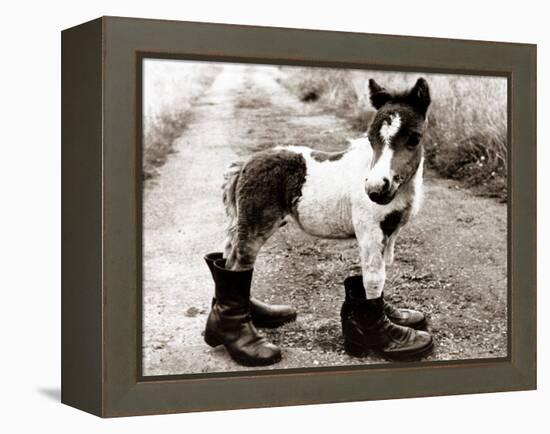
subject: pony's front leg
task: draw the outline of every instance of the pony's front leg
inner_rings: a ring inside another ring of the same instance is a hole
[[[384,257],[385,265],[390,267],[393,263],[394,259],[394,251],[395,243],[398,233],[398,228],[393,234],[388,237],[385,244],[386,244],[384,250]]]
[[[386,275],[384,255],[384,238],[381,230],[372,230],[361,234],[358,238],[361,260],[361,264],[363,279],[363,284],[365,288],[367,299],[375,299],[381,297],[384,287]]]
[[[384,300],[383,295],[385,279],[385,245],[387,241],[381,229],[372,224],[363,231],[355,229],[360,249],[363,278],[363,285],[365,289],[366,299],[362,299],[362,295],[353,276],[345,281],[346,301],[342,309],[342,323],[345,351],[352,356],[363,356],[372,349],[391,359],[404,359],[421,356],[429,351],[433,344],[431,336],[423,331],[418,331],[404,324],[411,323],[413,311],[394,308]]]

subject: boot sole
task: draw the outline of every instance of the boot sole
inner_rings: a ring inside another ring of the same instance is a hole
[[[401,354],[390,354],[375,350],[377,354],[386,359],[392,361],[412,361],[420,359],[432,352],[434,344],[433,345],[433,339],[428,346],[414,350],[400,353]]]
[[[270,329],[277,328],[286,324],[296,321],[297,317],[297,313],[295,314],[283,319],[273,320],[257,320],[253,316],[252,321],[255,326],[259,328],[266,328]]]
[[[398,354],[389,354],[375,348],[370,348],[363,345],[351,342],[345,342],[344,349],[347,354],[353,357],[366,357],[371,351],[385,359],[391,361],[410,361],[419,359],[429,354],[433,349],[433,339],[428,346],[405,352],[405,351]]]
[[[274,364],[279,362],[282,358],[281,354],[269,359],[249,359],[245,357],[242,357],[233,353],[215,336],[205,331],[204,339],[205,343],[214,348],[218,346],[223,345],[230,356],[234,361],[241,365],[249,367],[260,366],[266,366]]]
[[[242,366],[252,367],[259,366],[266,366],[278,363],[282,360],[282,356],[280,355],[270,359],[263,360],[257,361],[259,360],[252,360],[240,357],[233,354],[228,350],[228,352],[232,359]]]
[[[403,323],[393,319],[390,317],[388,317],[392,323],[402,326],[406,327],[410,327],[416,330],[426,330],[428,323],[427,319],[425,317],[423,321],[415,324],[409,324]],[[344,324],[345,323],[341,322],[342,329],[344,328]]]

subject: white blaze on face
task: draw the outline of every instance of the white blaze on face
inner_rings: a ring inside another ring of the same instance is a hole
[[[390,146],[391,140],[397,133],[401,125],[401,120],[399,114],[392,114],[390,117],[390,122],[384,122],[380,129],[380,135],[384,143],[381,155],[369,174],[367,184],[367,188],[373,188],[375,189],[384,183],[384,177],[392,183],[393,175],[391,168],[391,164],[393,156],[393,151]]]
[[[390,117],[390,123],[384,122],[380,130],[380,136],[384,142],[385,146],[390,146],[391,139],[397,134],[401,125],[401,120],[399,114],[391,114]]]
[[[392,177],[391,163],[393,156],[393,150],[386,144],[383,149],[382,153],[379,158],[375,165],[371,171],[368,175],[367,187],[371,188],[375,188],[380,185],[384,183],[384,177],[390,181],[392,180],[393,176]]]

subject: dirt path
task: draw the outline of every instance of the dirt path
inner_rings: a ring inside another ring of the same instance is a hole
[[[280,144],[308,145],[325,151],[345,148],[345,139],[354,136],[346,122],[327,112],[319,105],[300,103],[278,83],[281,73],[277,68],[241,66],[224,69],[213,85],[199,101],[191,124],[177,144],[177,153],[171,156],[156,180],[149,183],[144,194],[144,375],[155,375],[244,370],[230,359],[223,348],[210,349],[203,341],[202,334],[214,286],[201,255],[221,248],[224,221],[220,187],[226,165],[239,156]],[[396,263],[389,271],[385,293],[396,302],[421,309],[429,315],[430,329],[436,341],[436,349],[430,359],[446,360],[506,356],[506,207],[491,200],[475,197],[451,182],[427,176],[423,209],[415,221],[403,230],[396,247]],[[360,271],[355,241],[320,240],[307,236],[290,224],[276,233],[263,249],[257,262],[253,284],[254,295],[266,301],[290,303],[299,310],[298,322],[264,333],[283,348],[283,361],[266,369],[381,363],[379,358],[352,359],[343,352],[339,316],[343,295],[341,283],[346,276]]]

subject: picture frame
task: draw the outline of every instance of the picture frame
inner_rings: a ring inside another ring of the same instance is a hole
[[[110,17],[102,18],[62,31],[62,403],[104,417],[309,404],[536,389],[536,45],[321,31]],[[266,64],[502,75],[508,77],[508,174],[508,330],[509,341],[507,358],[466,361],[441,361],[387,365],[238,372],[144,378],[141,374],[141,151],[141,75],[140,61],[145,57],[153,57]]]

